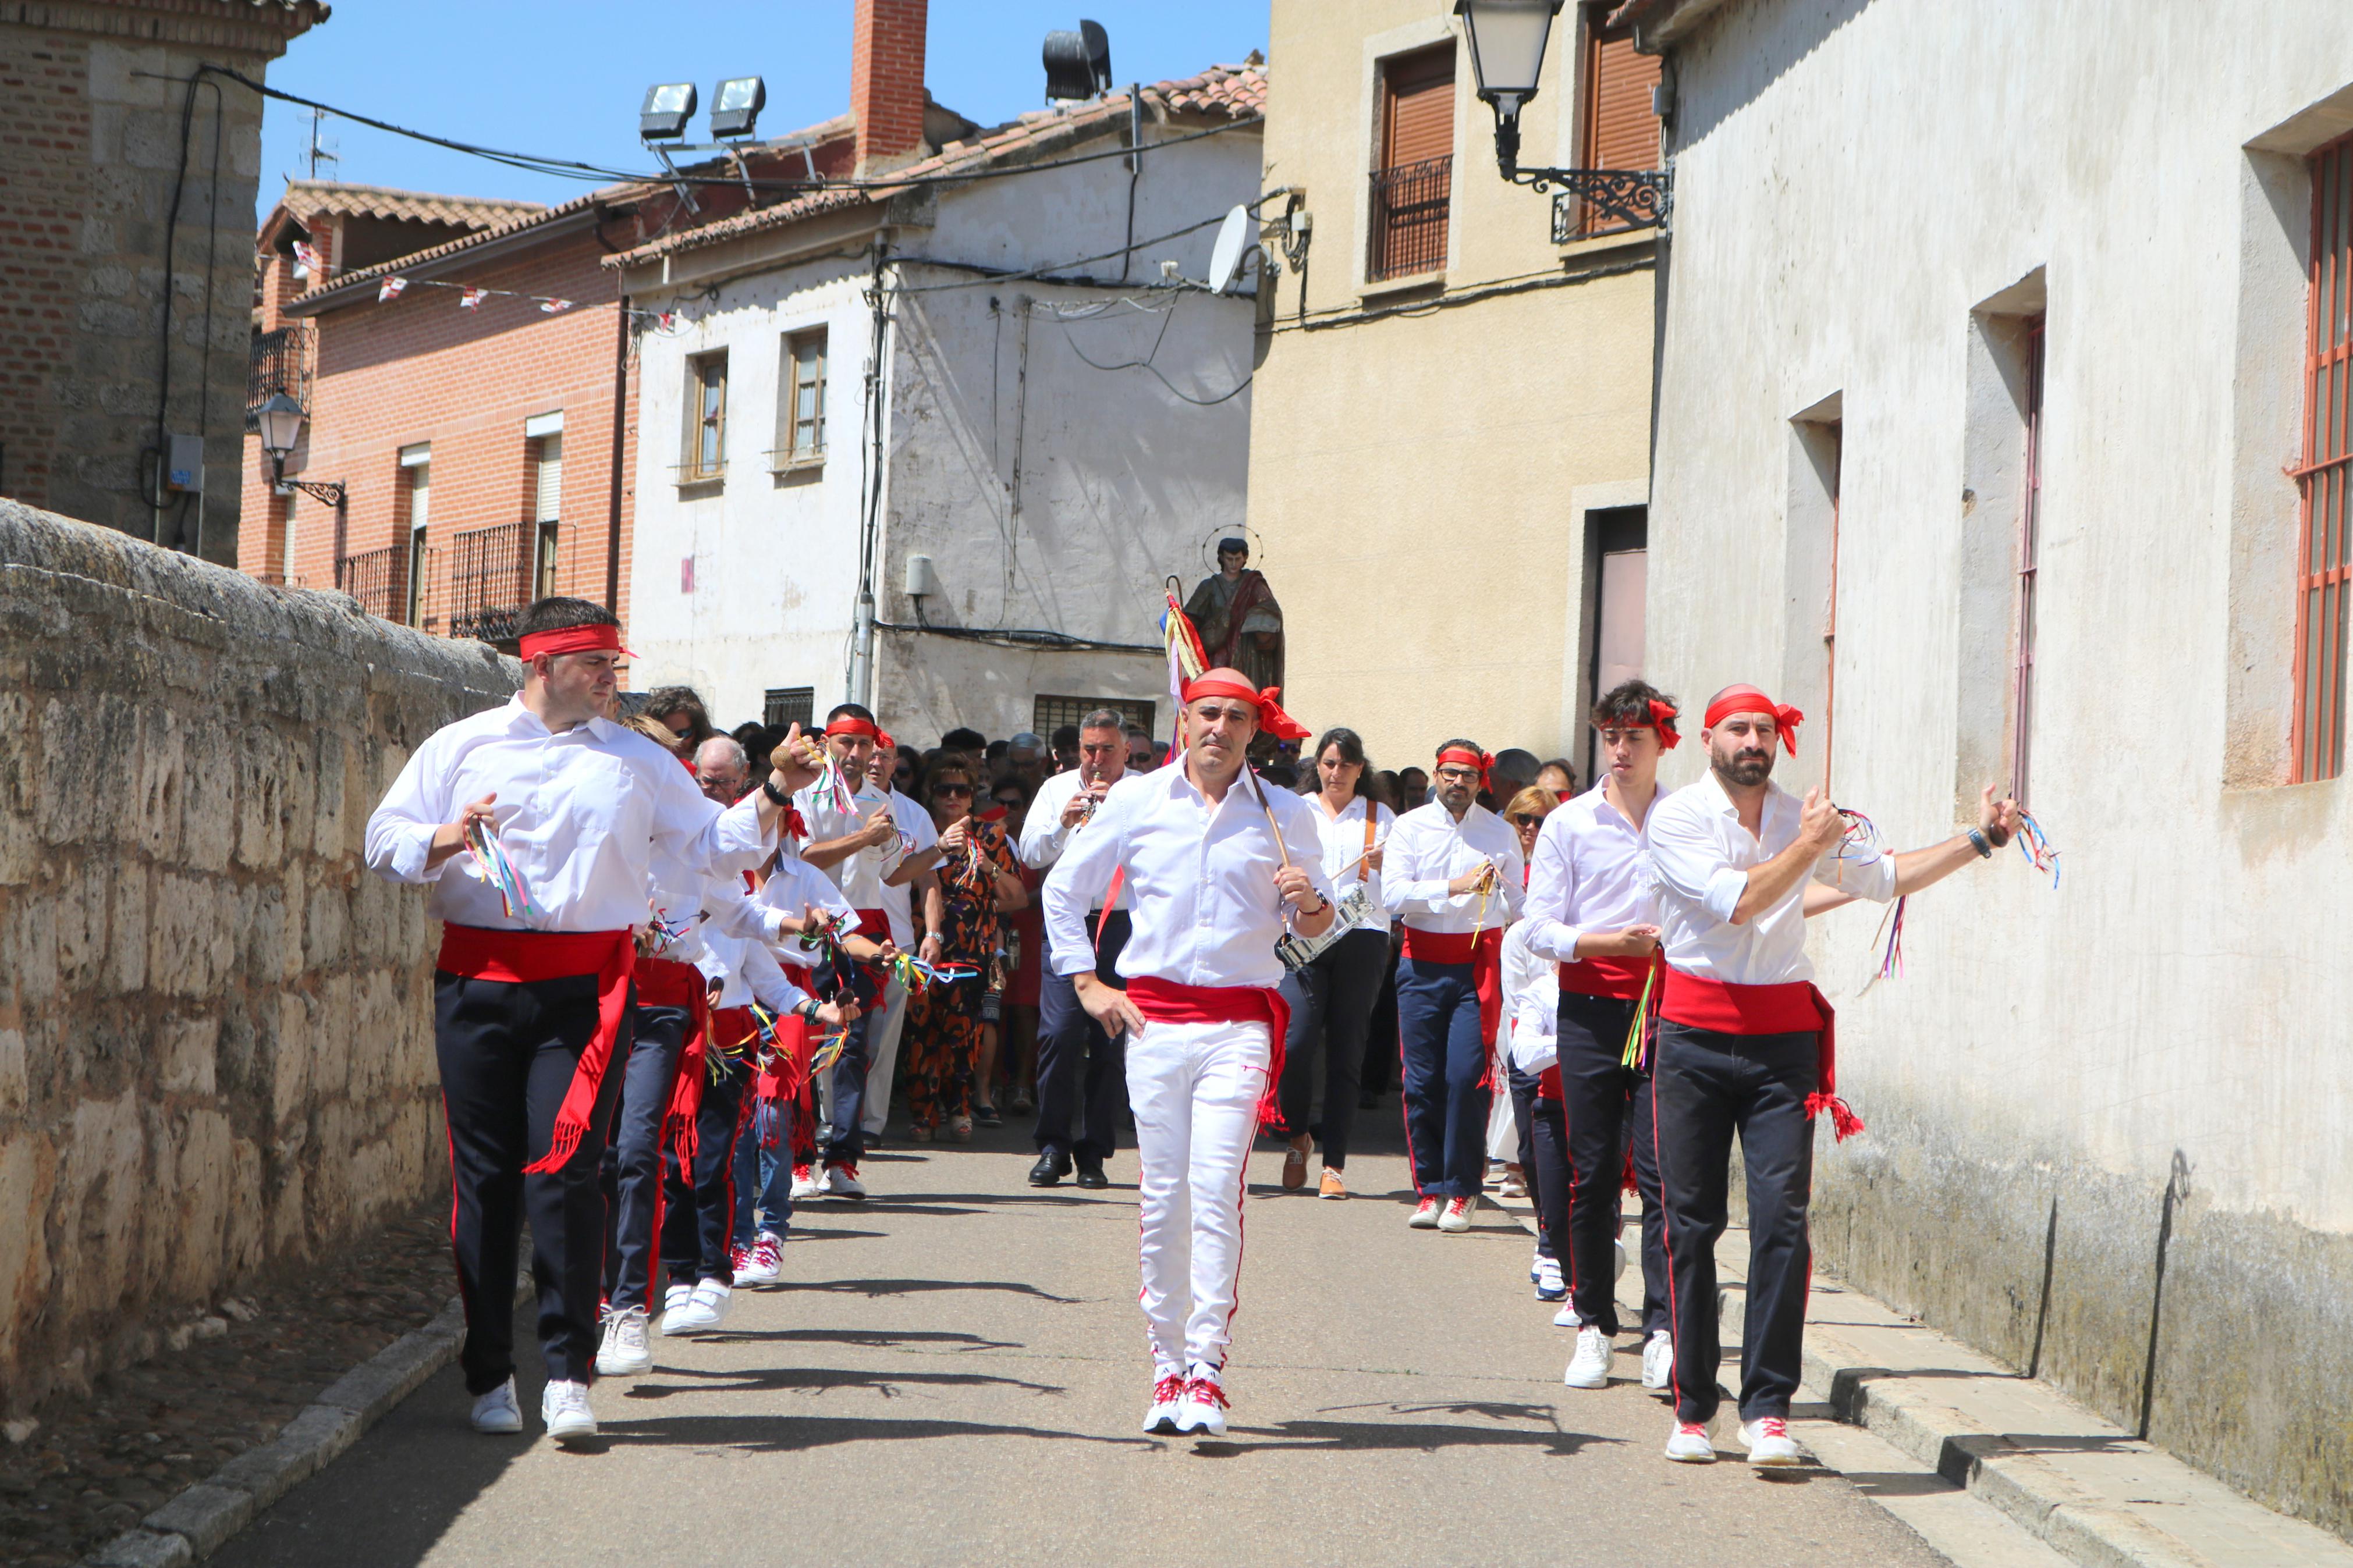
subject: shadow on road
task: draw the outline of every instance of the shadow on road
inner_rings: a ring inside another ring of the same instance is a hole
[[[1445,1447],[1499,1447],[1534,1448],[1556,1457],[1571,1457],[1593,1443],[1620,1446],[1623,1440],[1559,1430],[1516,1430],[1499,1427],[1430,1423],[1351,1422],[1302,1419],[1265,1427],[1235,1427],[1225,1442],[1196,1444],[1195,1452],[1208,1457],[1237,1457],[1253,1452],[1397,1451],[1435,1452]]]
[[[789,1281],[780,1287],[782,1290],[859,1294],[869,1298],[947,1291],[988,1291],[1018,1294],[1062,1304],[1076,1304],[1082,1299],[1060,1296],[1023,1282],[978,1280],[963,1281],[902,1279]]]
[[[917,1371],[890,1372],[802,1367],[714,1372],[681,1367],[656,1367],[666,1377],[691,1381],[632,1385],[625,1397],[631,1401],[655,1401],[681,1394],[804,1391],[817,1393],[857,1389],[877,1393],[887,1398],[898,1396],[903,1385],[948,1386],[994,1386],[1018,1389],[1040,1395],[1060,1395],[1069,1392],[1065,1386],[1032,1383],[1016,1378],[978,1373]]]
[[[1027,1348],[1023,1342],[996,1341],[971,1333],[949,1331],[832,1329],[798,1329],[793,1330],[726,1331],[703,1337],[708,1342],[791,1342],[839,1343],[867,1348],[893,1348],[905,1345],[937,1346],[960,1352]]]
[[[1153,1438],[1058,1430],[1039,1426],[936,1419],[895,1419],[792,1415],[736,1415],[602,1422],[603,1434],[617,1447],[656,1445],[734,1449],[748,1453],[797,1452],[853,1443],[950,1437],[1014,1436],[1148,1449],[1161,1446]]]

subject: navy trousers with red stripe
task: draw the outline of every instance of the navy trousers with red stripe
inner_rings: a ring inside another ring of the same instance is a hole
[[[468,1328],[460,1361],[468,1391],[477,1395],[496,1388],[514,1373],[512,1321],[521,1226],[528,1216],[534,1245],[533,1273],[538,1299],[538,1330],[550,1379],[592,1382],[599,1333],[597,1306],[605,1205],[598,1181],[599,1161],[621,1074],[607,1071],[589,1130],[572,1158],[558,1172],[526,1174],[522,1167],[550,1151],[556,1117],[599,1016],[594,974],[521,984],[470,978],[436,971],[435,1032],[452,1166],[452,1248]],[[629,1019],[625,1010],[615,1060],[628,1049]]]
[[[1402,958],[1398,964],[1397,993],[1401,1053],[1404,1116],[1416,1191],[1422,1197],[1477,1199],[1482,1187],[1491,1090],[1480,1085],[1489,1067],[1490,1043],[1483,1037],[1472,963],[1441,963]]]
[[[1641,1257],[1645,1285],[1644,1333],[1670,1330],[1665,1232],[1652,1131],[1650,1077],[1622,1065],[1624,1047],[1637,1005],[1634,1001],[1563,993],[1559,999],[1556,1031],[1563,1099],[1554,1106],[1555,1132],[1540,1119],[1543,1136],[1561,1138],[1563,1162],[1538,1159],[1539,1207],[1546,1211],[1579,1320],[1614,1336],[1620,1330],[1615,1289],[1617,1243],[1622,1221],[1623,1173],[1630,1153],[1642,1210]]]
[[[691,1181],[672,1144],[661,1152],[665,1202],[660,1253],[670,1280],[691,1284],[708,1278],[733,1285],[732,1247],[735,1205],[733,1154],[750,1077],[742,1063],[717,1058],[719,1074],[705,1083],[697,1121],[696,1148]]]

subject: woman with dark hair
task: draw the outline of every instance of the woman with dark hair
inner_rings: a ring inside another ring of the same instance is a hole
[[[930,769],[924,795],[940,831],[937,872],[944,901],[940,963],[955,972],[955,978],[934,978],[911,999],[906,1027],[912,1045],[908,1070],[908,1098],[914,1139],[929,1142],[942,1125],[960,1143],[971,1138],[975,1064],[982,1045],[984,1001],[998,942],[998,917],[1022,909],[1029,898],[1019,879],[1018,861],[1001,826],[976,818],[971,812],[980,771],[964,755],[947,752]]]
[[[641,711],[664,724],[685,742],[685,755],[691,757],[702,742],[717,733],[701,697],[691,687],[676,686],[658,689],[649,694]]]
[[[1344,1173],[1350,1131],[1358,1104],[1360,1070],[1372,1006],[1381,986],[1388,954],[1389,918],[1379,896],[1382,847],[1396,815],[1372,795],[1363,742],[1355,731],[1335,727],[1321,736],[1313,753],[1317,788],[1310,797],[1321,838],[1324,871],[1342,899],[1363,887],[1365,908],[1345,932],[1283,982],[1292,1007],[1279,1094],[1282,1123],[1276,1133],[1288,1142],[1281,1184],[1288,1191],[1303,1187],[1315,1130],[1322,1134],[1324,1162],[1318,1195],[1336,1200],[1347,1197]],[[1308,1125],[1314,1079],[1313,1047],[1320,1045],[1324,1065],[1324,1112],[1319,1130]]]

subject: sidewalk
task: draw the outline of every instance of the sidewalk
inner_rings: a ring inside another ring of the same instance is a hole
[[[2087,1568],[2236,1568],[2259,1564],[2353,1568],[2353,1546],[2318,1528],[2277,1513],[2074,1404],[2054,1390],[1818,1272],[1809,1298],[1802,1395],[1791,1424],[1801,1443],[1964,1568],[2033,1563],[2085,1564]],[[1717,1248],[1728,1378],[1736,1381],[1748,1235],[1738,1226],[1728,1229]],[[1620,1302],[1640,1311],[1642,1281],[1632,1266],[1620,1279]],[[1523,1202],[1503,1205],[1533,1233],[1533,1209]]]

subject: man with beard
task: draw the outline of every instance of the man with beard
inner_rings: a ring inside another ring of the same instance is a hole
[[[1708,1427],[1718,1408],[1719,1324],[1714,1247],[1727,1225],[1728,1160],[1736,1129],[1742,1145],[1751,1236],[1738,1412],[1750,1464],[1768,1468],[1802,1462],[1785,1424],[1799,1378],[1810,1253],[1807,1226],[1815,1112],[1827,1110],[1841,1139],[1862,1127],[1836,1094],[1833,1017],[1804,952],[1805,918],[1862,898],[1880,902],[1917,892],[2007,842],[2017,823],[2017,804],[1984,789],[1978,826],[1931,848],[1884,854],[1817,789],[1799,799],[1769,780],[1777,744],[1794,754],[1800,713],[1745,685],[1726,688],[1709,701],[1701,735],[1711,773],[1654,805],[1645,830],[1666,964],[1653,1072],[1652,1105],[1671,1279],[1675,1422],[1664,1452],[1672,1461],[1705,1464],[1715,1457]]]
[[[1223,1374],[1240,1262],[1243,1173],[1251,1141],[1279,1075],[1287,1010],[1276,988],[1284,973],[1274,946],[1287,928],[1307,937],[1325,931],[1335,915],[1310,807],[1295,795],[1269,791],[1244,765],[1247,748],[1261,728],[1278,736],[1306,733],[1237,670],[1211,668],[1187,685],[1181,719],[1187,745],[1181,763],[1121,783],[1063,855],[1042,889],[1053,973],[1071,978],[1078,1002],[1110,1035],[1125,1035],[1127,1083],[1137,1125],[1142,1292],[1155,1367],[1145,1431],[1221,1435],[1228,1429]],[[1102,979],[1086,915],[1118,868],[1132,897],[1132,931],[1116,967],[1124,986]]]
[[[1120,1038],[1106,1032],[1079,1004],[1071,977],[1050,970],[1040,980],[1035,1142],[1039,1156],[1028,1177],[1032,1185],[1053,1186],[1076,1166],[1080,1186],[1098,1189],[1108,1185],[1103,1164],[1115,1149],[1119,1120],[1127,1104]],[[1088,714],[1078,729],[1078,767],[1049,778],[1039,788],[1024,821],[1018,851],[1024,864],[1041,871],[1053,866],[1125,774],[1125,731],[1120,715],[1106,709]],[[1103,910],[1108,887],[1081,889],[1093,905],[1087,917],[1094,933],[1096,975],[1108,984],[1116,978],[1116,963],[1129,934],[1128,900],[1123,891]],[[1073,1139],[1073,1121],[1082,1110],[1084,1135]]]

